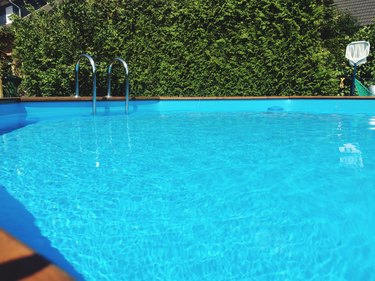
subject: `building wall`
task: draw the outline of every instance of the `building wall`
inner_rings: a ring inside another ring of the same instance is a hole
[[[7,1],[1,1],[0,4],[0,25],[4,25],[10,23],[10,21],[9,17],[12,13],[17,12],[11,4]]]
[[[18,8],[10,3],[9,0],[0,0],[0,25],[3,25],[11,23],[11,20],[9,20],[9,14],[11,13],[18,14],[19,12]],[[25,6],[24,2],[30,4],[36,9],[37,9],[47,4],[47,2],[43,0],[24,0],[26,1],[18,0],[13,0],[14,3],[21,8],[21,15],[25,17],[28,13],[24,6]]]

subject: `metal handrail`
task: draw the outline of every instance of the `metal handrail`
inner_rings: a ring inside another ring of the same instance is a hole
[[[124,66],[125,72],[125,99],[126,97],[125,105],[125,109],[126,113],[128,113],[129,93],[129,72],[127,63],[121,58],[118,57],[113,60],[113,62],[109,65],[108,69],[108,73],[107,76],[108,76],[107,95],[108,98],[111,97],[111,81],[112,67],[115,62],[118,61]]]
[[[92,67],[93,87],[92,109],[92,113],[95,114],[96,112],[96,68],[95,63],[93,59],[90,55],[86,54],[83,54],[79,56],[79,57],[75,67],[75,98],[78,98],[79,96],[79,82],[78,75],[80,63],[81,58],[85,57],[86,58],[89,60]]]

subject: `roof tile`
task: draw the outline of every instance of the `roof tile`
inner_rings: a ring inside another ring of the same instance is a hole
[[[345,11],[349,12],[352,16],[356,18],[360,24],[361,25],[367,25],[371,23],[375,17],[375,0],[335,0],[335,3],[338,8],[344,11]]]

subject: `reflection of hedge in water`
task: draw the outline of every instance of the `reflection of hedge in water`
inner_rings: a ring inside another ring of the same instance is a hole
[[[324,46],[322,33],[337,35],[327,32],[326,19],[332,17],[333,10],[319,1],[271,0],[213,0],[201,1],[173,0],[167,1],[119,0],[85,1],[65,0],[49,13],[41,12],[23,20],[16,20],[13,26],[16,43],[15,55],[19,62],[23,78],[21,89],[31,95],[72,95],[74,90],[74,61],[80,53],[88,52],[98,63],[98,94],[104,95],[106,90],[106,68],[114,57],[119,56],[125,59],[130,65],[132,94],[154,96],[162,95],[185,96],[276,95],[336,95],[338,88],[338,73],[334,55]],[[91,81],[83,70],[81,76],[83,93],[91,93]],[[114,92],[120,92],[119,80],[123,72],[120,68],[114,69]],[[334,27],[334,21],[330,19],[329,24]]]

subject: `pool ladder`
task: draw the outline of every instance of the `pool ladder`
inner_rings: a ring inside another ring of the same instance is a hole
[[[107,98],[110,98],[111,96],[111,81],[112,67],[115,62],[118,61],[123,65],[125,72],[125,94],[124,92],[125,98],[125,109],[126,113],[128,113],[129,93],[129,72],[127,63],[121,58],[117,57],[117,59],[116,57],[110,65],[109,65],[107,73],[107,82],[108,80],[107,89]]]
[[[93,59],[90,55],[86,54],[81,54],[79,57],[75,67],[75,98],[79,98],[79,78],[78,74],[79,72],[80,60],[83,58],[87,58],[91,64],[92,70],[93,87],[92,88],[92,113],[96,115],[96,98],[97,94],[96,89],[96,67],[95,63]],[[128,113],[129,93],[129,72],[127,63],[121,58],[117,57],[113,61],[108,67],[107,76],[108,83],[107,86],[107,98],[111,98],[111,81],[112,67],[115,62],[118,61],[122,64],[125,70],[125,112]]]

